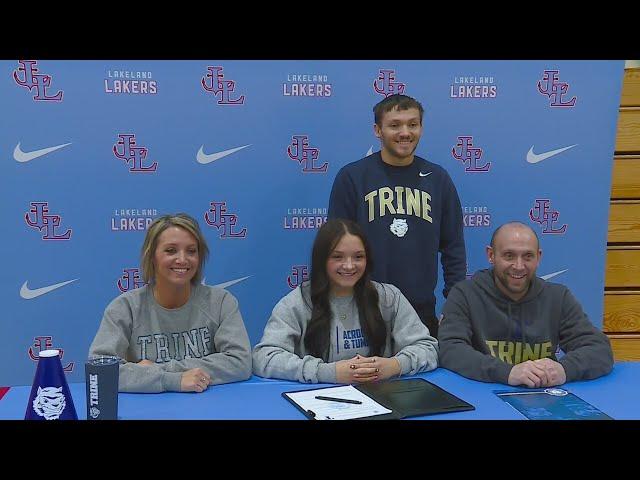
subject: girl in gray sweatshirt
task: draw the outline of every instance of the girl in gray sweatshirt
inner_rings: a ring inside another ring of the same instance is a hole
[[[255,375],[313,383],[360,383],[377,381],[405,374],[413,374],[437,368],[438,344],[403,294],[393,285],[374,282],[369,279],[372,263],[369,245],[358,225],[348,220],[336,219],[326,222],[319,230],[313,246],[310,279],[281,299],[274,308],[261,340],[253,349],[253,366]]]

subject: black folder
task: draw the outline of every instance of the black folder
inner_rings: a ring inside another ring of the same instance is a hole
[[[352,386],[393,412],[390,413],[361,418],[374,420],[393,419],[399,419],[416,416],[422,416],[462,411],[475,410],[474,406],[429,381],[419,378],[413,378],[356,385]],[[285,394],[294,392],[283,392],[283,396],[297,407],[309,420],[314,418]],[[321,392],[322,388],[316,391]]]

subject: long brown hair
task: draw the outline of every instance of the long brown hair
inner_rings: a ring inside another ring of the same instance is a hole
[[[361,240],[365,250],[366,260],[366,266],[362,276],[354,287],[354,297],[358,310],[363,335],[369,346],[371,355],[381,355],[385,344],[387,332],[379,307],[379,296],[377,290],[370,280],[370,273],[373,267],[373,260],[369,244],[360,227],[354,222],[344,219],[334,219],[327,221],[319,230],[313,243],[310,279],[310,294],[312,313],[305,335],[304,342],[306,349],[311,355],[328,360],[331,320],[331,312],[329,299],[330,293],[330,283],[327,271],[327,262],[330,255],[344,235],[349,234],[356,236]]]

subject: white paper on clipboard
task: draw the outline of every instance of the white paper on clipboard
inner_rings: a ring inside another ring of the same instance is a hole
[[[344,420],[368,417],[391,413],[392,411],[386,408],[375,401],[352,386],[343,386],[284,393],[285,395],[305,411],[309,413],[317,420]],[[317,396],[324,396],[352,400],[356,400],[362,402],[361,404],[355,404],[321,400],[314,398]]]

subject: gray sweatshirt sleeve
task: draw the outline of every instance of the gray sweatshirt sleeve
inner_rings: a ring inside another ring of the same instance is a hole
[[[597,329],[593,325],[584,313],[582,308],[570,291],[566,288],[563,299],[562,316],[560,323],[559,342],[562,350],[567,353],[559,361],[565,371],[567,383],[571,381],[592,379],[609,373],[613,367],[613,354],[608,337]]]
[[[407,374],[411,375],[435,369],[438,365],[438,341],[430,335],[428,328],[423,324],[418,315],[407,299],[398,289],[394,288],[394,307],[395,313],[391,323],[392,327],[391,336],[393,348],[393,353],[400,363],[401,367],[401,375]]]
[[[255,374],[267,378],[277,378],[308,383],[336,383],[336,372],[335,363],[325,363],[322,359],[308,355],[299,356],[296,352],[304,351],[303,340],[303,323],[305,326],[310,317],[310,311],[302,304],[303,300],[298,287],[297,291],[292,292],[299,301],[293,300],[290,294],[279,301],[274,308],[271,316],[267,323],[261,340],[253,349],[253,366]]]
[[[119,369],[119,392],[131,392],[154,393],[166,391],[180,391],[181,373],[166,372],[156,365],[145,366],[137,364],[137,360],[128,358],[128,353],[133,326],[133,314],[131,304],[121,296],[113,300],[106,309],[97,333],[89,349],[89,354],[116,355],[122,360]]]
[[[454,285],[443,307],[443,318],[439,327],[440,357],[440,366],[472,379],[487,382],[496,382],[507,384],[512,366],[490,355],[475,349],[472,343],[473,333],[470,308],[467,301],[459,287]]]
[[[201,358],[186,358],[182,360],[171,359],[159,367],[166,372],[175,372],[181,374],[186,371],[198,367],[208,372],[211,376],[212,385],[245,380],[251,376],[251,349],[248,335],[239,308],[238,300],[230,293],[225,291],[221,302],[216,304],[198,306],[201,310],[200,314],[208,318],[209,328],[213,333],[212,344],[214,352]]]

